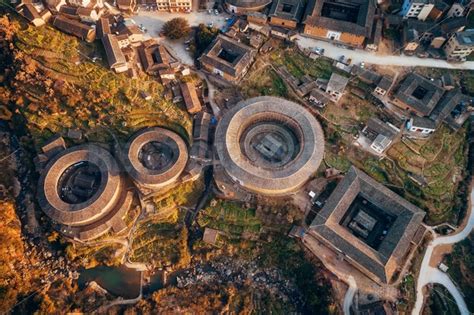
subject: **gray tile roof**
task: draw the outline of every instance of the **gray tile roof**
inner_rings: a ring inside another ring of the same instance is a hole
[[[371,35],[374,22],[374,16],[376,7],[374,0],[340,0],[336,1],[332,0],[309,0],[305,13],[304,24],[316,26],[335,31],[344,32],[369,38]],[[357,16],[353,22],[338,18],[335,16],[325,16],[324,11],[325,13],[324,7],[328,5],[333,5],[356,8],[357,12]]]
[[[310,225],[309,233],[315,236],[337,250],[341,251],[347,258],[372,279],[388,283],[397,269],[404,263],[404,257],[410,245],[412,239],[422,221],[425,214],[423,211],[373,179],[355,167],[351,167],[345,177],[338,185],[327,201],[323,208]],[[395,220],[377,250],[367,245],[339,223],[342,219],[355,199],[359,195],[367,200],[389,215],[394,216]]]
[[[277,17],[282,19],[291,20],[299,23],[302,17],[304,10],[304,4],[302,0],[274,0],[271,8],[269,14],[270,17]],[[285,9],[289,9],[288,11]]]
[[[200,58],[201,63],[208,64],[234,77],[239,77],[245,69],[249,67],[253,60],[256,54],[256,50],[244,44],[238,42],[223,35],[219,35],[207,49]],[[220,57],[219,56],[223,50],[230,52],[236,56],[235,61],[230,62]]]
[[[444,89],[427,79],[415,73],[410,73],[404,80],[395,94],[395,98],[413,108],[417,111],[424,115],[429,115],[433,110],[440,100],[444,92]]]
[[[345,89],[349,81],[349,78],[343,76],[336,73],[332,73],[328,83],[327,90],[336,91],[342,93]]]

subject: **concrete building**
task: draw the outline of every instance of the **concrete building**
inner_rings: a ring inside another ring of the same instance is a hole
[[[118,233],[126,229],[124,218],[131,205],[133,194],[125,191],[125,184],[117,163],[107,150],[95,144],[85,144],[65,149],[62,141],[58,139],[49,143],[47,148],[43,148],[43,152],[48,152],[49,159],[40,177],[38,184],[38,202],[41,208],[53,222],[53,226],[62,234],[67,237],[84,241],[96,238],[110,231]]]
[[[261,11],[267,7],[273,1],[269,0],[226,0],[225,5],[228,11],[234,14],[245,14],[251,12],[256,12]]]
[[[436,122],[427,117],[422,117],[414,116],[409,119],[406,123],[407,136],[414,138],[427,138],[435,131],[437,126]]]
[[[182,138],[174,132],[160,127],[145,128],[133,135],[127,143],[124,152],[123,163],[126,170],[132,178],[139,189],[144,193],[155,191],[169,186],[176,182],[183,171],[186,165],[188,158],[188,153],[186,144]]]
[[[338,102],[344,93],[346,87],[349,81],[349,78],[340,75],[336,73],[332,73],[332,74],[326,88],[326,93],[328,93],[330,97],[334,102]]]
[[[375,2],[372,0],[354,0],[350,1],[346,0],[335,1],[331,0],[310,0],[307,6],[304,21],[303,19],[304,29],[304,34],[320,39],[360,48],[364,46],[365,39],[370,39],[373,33],[372,30],[374,26]]]
[[[304,4],[302,0],[274,0],[268,16],[270,17],[269,23],[272,25],[286,28],[291,29],[295,29],[300,21],[304,12]]]
[[[393,78],[387,76],[383,76],[377,84],[375,89],[374,92],[380,95],[385,96],[389,92],[391,87],[393,83]]]
[[[448,11],[446,15],[448,18],[455,17],[461,17],[466,15],[468,11],[468,8],[461,3],[459,2],[454,2],[451,7]]]
[[[431,12],[435,6],[435,0],[404,0],[400,14],[405,18],[417,18],[418,20],[425,21],[429,16]]]
[[[426,213],[356,168],[352,167],[341,182],[337,186],[311,224],[304,238],[315,238],[331,249],[340,254],[341,257],[363,273],[369,278],[378,283],[390,283],[395,280],[395,275],[402,269],[406,262],[407,254],[417,246],[419,241],[415,236],[422,225],[421,224]]]
[[[448,60],[453,61],[465,61],[467,56],[469,56],[474,50],[474,30],[467,30],[462,32],[456,33],[451,36],[447,42],[444,47],[444,51]]]
[[[382,155],[388,149],[400,132],[400,129],[388,123],[385,123],[380,120],[376,118],[370,118],[366,125],[360,133],[359,137],[357,140],[360,145],[365,149],[371,153],[377,155]]]
[[[143,5],[152,6],[156,8],[156,10],[163,12],[179,12],[188,13],[192,11],[192,0],[142,0],[138,1],[140,5]]]
[[[233,188],[256,194],[271,196],[283,196],[293,193],[299,189],[314,175],[322,160],[324,152],[324,137],[322,129],[318,122],[306,109],[295,103],[283,99],[272,97],[258,97],[239,102],[224,114],[217,127],[215,138],[215,149],[219,160],[218,165],[224,169],[223,177],[215,177],[217,186],[221,193],[227,196],[233,196]]]
[[[256,55],[256,50],[246,45],[231,39],[220,34],[207,49],[199,59],[203,68],[209,72],[218,75],[231,82],[237,82],[243,77],[250,67]]]

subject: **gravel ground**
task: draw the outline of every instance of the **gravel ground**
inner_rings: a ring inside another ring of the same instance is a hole
[[[193,58],[190,53],[186,51],[185,38],[178,40],[170,40],[159,36],[162,27],[167,21],[177,17],[182,17],[186,19],[191,26],[197,26],[202,23],[204,24],[213,23],[214,27],[221,28],[226,24],[225,19],[230,16],[222,12],[218,15],[210,14],[207,11],[203,12],[194,12],[189,14],[183,13],[172,13],[152,11],[141,10],[138,14],[133,17],[133,19],[138,25],[142,24],[147,29],[147,33],[150,37],[155,38],[166,46],[174,57],[179,59],[183,64],[192,65],[194,64]]]

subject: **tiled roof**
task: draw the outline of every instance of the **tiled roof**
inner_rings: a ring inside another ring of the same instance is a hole
[[[310,225],[309,233],[321,239],[335,249],[341,252],[362,271],[373,279],[388,283],[397,269],[404,264],[405,255],[412,239],[422,221],[425,214],[423,211],[373,179],[355,167],[351,167],[345,177],[338,185],[327,201],[323,208]],[[355,236],[346,228],[339,224],[355,199],[359,195],[395,219],[377,250],[371,247]]]
[[[354,0],[350,1],[346,0],[333,1],[327,0],[310,0],[307,6],[305,16],[303,23],[307,25],[316,26],[335,31],[344,32],[369,38],[372,33],[372,28],[374,23],[375,3],[373,0]],[[341,19],[332,18],[332,17],[323,16],[323,7],[326,3],[331,4],[335,4],[343,6],[358,6],[358,13],[355,22],[345,21]]]
[[[304,4],[302,0],[274,0],[271,8],[269,14],[270,17],[277,17],[282,19],[291,20],[297,22],[301,20],[304,10]]]
[[[444,92],[444,89],[427,79],[415,73],[410,73],[404,80],[395,94],[395,98],[413,108],[424,115],[429,115],[433,110],[440,100]],[[419,96],[414,95],[417,91],[421,92]]]
[[[238,77],[244,69],[248,67],[252,62],[257,52],[252,48],[244,44],[240,43],[225,36],[219,35],[208,48],[200,58],[200,62],[209,64],[218,69],[234,77]],[[219,54],[224,50],[232,53],[237,56],[232,63],[219,57]]]

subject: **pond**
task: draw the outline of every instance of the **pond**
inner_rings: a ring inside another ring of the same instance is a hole
[[[117,296],[123,297],[125,299],[132,299],[137,297],[140,292],[140,271],[122,266],[118,267],[98,266],[93,268],[81,270],[78,282],[80,289],[83,289],[88,282],[94,281],[111,294]]]

